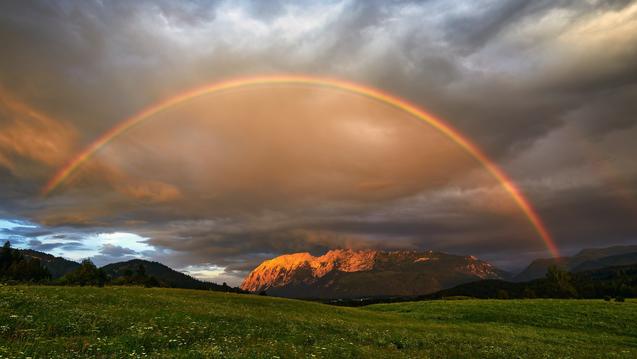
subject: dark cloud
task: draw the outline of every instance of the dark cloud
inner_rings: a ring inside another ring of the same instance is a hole
[[[7,229],[0,229],[0,233],[7,235],[14,236],[18,236],[28,238],[32,238],[49,235],[53,233],[51,230],[44,230],[41,228],[28,226],[30,227],[15,227]]]
[[[51,251],[55,249],[62,250],[80,250],[85,249],[84,243],[78,242],[50,242],[44,243],[39,240],[29,240],[27,244],[29,248],[38,251],[42,251],[47,252]]]
[[[547,253],[514,203],[476,163],[429,128],[391,119],[404,116],[376,104],[358,102],[342,94],[265,91],[220,99],[203,99],[164,114],[151,125],[134,131],[103,149],[51,197],[44,198],[38,193],[49,177],[77,151],[124,118],[157,101],[198,86],[234,76],[279,73],[305,73],[342,78],[378,87],[426,108],[459,129],[505,169],[535,205],[563,250],[633,241],[637,180],[635,99],[637,84],[637,5],[631,1],[532,1],[507,0],[485,3],[434,1],[238,2],[4,2],[0,7],[0,165],[0,217],[29,219],[38,226],[2,229],[1,234],[49,251],[73,247],[95,233],[125,231],[144,235],[156,249],[145,254],[113,243],[103,245],[95,260],[102,263],[138,256],[160,259],[175,266],[223,266],[225,278],[237,277],[266,257],[290,251],[320,252],[332,247],[421,248],[476,254],[513,268],[512,253],[521,261]],[[261,125],[245,120],[261,118]]]
[[[104,245],[103,245],[100,251],[101,254],[112,257],[121,257],[127,255],[137,254],[137,252],[131,249],[122,247],[120,246],[110,244],[106,244]]]

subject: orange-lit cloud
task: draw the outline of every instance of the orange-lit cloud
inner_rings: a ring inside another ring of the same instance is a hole
[[[32,161],[50,168],[57,166],[68,159],[69,155],[75,150],[77,135],[75,130],[67,123],[51,118],[26,104],[14,98],[0,87],[0,115],[3,120],[0,124],[0,165],[4,166],[17,175],[24,175],[25,170],[24,161]]]
[[[278,88],[258,88],[201,98],[158,115],[153,121],[134,129],[106,146],[93,161],[92,167],[82,169],[66,187],[72,190],[74,183],[83,186],[105,184],[102,191],[108,191],[109,187],[135,199],[174,200],[186,195],[189,202],[214,209],[261,206],[287,207],[293,202],[320,200],[371,201],[395,198],[442,186],[456,176],[477,166],[461,148],[434,129],[423,126],[406,114],[371,100],[330,90],[282,87]],[[240,198],[234,203],[228,203],[233,198]]]

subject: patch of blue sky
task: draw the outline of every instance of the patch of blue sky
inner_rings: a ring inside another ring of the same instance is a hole
[[[17,228],[37,228],[38,226],[27,221],[16,219],[0,219],[0,230],[11,230]]]
[[[0,219],[0,240],[10,240],[13,247],[23,249],[32,249],[42,251],[54,255],[77,261],[99,255],[103,246],[117,246],[135,251],[137,257],[143,257],[143,253],[153,252],[156,248],[146,243],[147,238],[128,232],[111,232],[89,233],[64,229],[52,229],[31,222],[14,219]]]

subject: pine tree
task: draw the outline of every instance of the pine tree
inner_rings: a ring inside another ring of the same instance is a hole
[[[10,266],[11,262],[11,246],[10,241],[6,241],[3,246],[0,250],[0,277],[4,277],[3,276],[8,267]]]

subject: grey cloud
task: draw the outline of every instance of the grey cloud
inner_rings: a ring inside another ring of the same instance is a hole
[[[86,249],[81,242],[43,242],[39,240],[29,240],[27,243],[30,249],[46,252],[56,249],[61,250],[82,250]]]
[[[116,245],[110,244],[103,244],[99,250],[99,254],[92,256],[91,259],[96,265],[101,266],[116,262],[122,262],[138,258],[140,258],[140,254],[136,251],[131,249]]]
[[[129,248],[125,248],[120,246],[108,244],[106,244],[101,247],[100,252],[101,254],[112,257],[121,257],[121,256],[137,254],[137,252]]]
[[[123,262],[139,258],[135,256],[120,256],[114,257],[106,255],[96,255],[91,257],[90,258],[90,259],[93,263],[99,267],[116,262]]]

